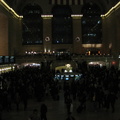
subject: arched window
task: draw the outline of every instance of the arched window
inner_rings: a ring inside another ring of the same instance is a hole
[[[23,10],[23,35],[22,33],[23,40],[23,44],[25,45],[42,44],[43,42],[43,20],[41,16],[42,12],[41,8],[39,8],[41,7],[35,4],[30,4],[26,6]]]
[[[72,21],[71,14],[72,12],[70,8],[68,7],[70,6],[66,6],[58,5],[57,7],[56,5],[53,9],[52,14],[53,12],[52,27],[52,40],[53,38],[52,43],[55,44],[72,44],[73,42],[72,27]]]
[[[97,4],[90,3],[88,3],[84,5],[82,9],[82,15],[83,13],[82,22],[82,44],[101,44],[102,42],[102,20],[100,16],[101,15],[101,11],[99,7],[100,6],[95,5]]]

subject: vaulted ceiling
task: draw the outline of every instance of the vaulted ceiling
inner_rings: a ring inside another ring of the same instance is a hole
[[[49,0],[3,0],[12,8],[19,14],[21,14],[21,12],[24,6],[28,4],[29,3],[39,3],[40,6],[42,4],[40,3],[47,5],[45,4],[49,4]],[[79,6],[79,7],[83,8],[81,7],[86,3],[93,2],[97,4],[101,9],[102,14],[106,13],[106,12],[118,2],[120,1],[120,0],[83,0],[84,4]]]

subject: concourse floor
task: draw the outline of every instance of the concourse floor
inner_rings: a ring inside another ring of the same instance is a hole
[[[44,103],[46,104],[48,108],[47,117],[48,120],[66,120],[67,116],[68,116],[67,113],[66,104],[65,106],[63,92],[61,89],[60,94],[60,100],[58,101],[54,101],[50,95],[45,97],[41,102],[36,101],[36,99],[30,99],[28,103],[28,109],[25,111],[23,110],[23,106],[21,102],[20,106],[20,110],[18,111],[16,111],[14,103],[12,106],[12,110],[8,112],[9,111],[3,111],[2,116],[2,120],[28,120],[29,117],[32,113],[33,109],[37,109],[40,110],[40,107],[42,103]],[[83,110],[81,113],[77,113],[76,110],[77,106],[78,108],[79,102],[77,100],[73,101],[73,111],[72,116],[74,116],[75,120],[120,120],[120,95],[119,95],[115,105],[115,111],[116,112],[112,113],[111,108],[107,111],[103,108],[100,109],[96,111],[94,111],[93,105],[94,104],[89,101],[87,101],[86,106],[86,110]]]

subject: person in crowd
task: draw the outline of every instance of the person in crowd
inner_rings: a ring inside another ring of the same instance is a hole
[[[66,98],[66,107],[67,107],[67,112],[69,115],[71,112],[70,110],[72,110],[71,106],[72,107],[72,99],[70,98],[70,96],[67,96],[67,98]],[[71,109],[70,108],[71,108]]]
[[[32,115],[29,116],[28,120],[40,120],[40,116],[38,114],[38,110],[36,109],[34,109]]]
[[[71,91],[73,99],[74,100],[76,100],[77,91],[76,82],[73,80],[71,84]]]
[[[23,102],[24,110],[24,111],[27,110],[28,102],[28,96],[29,98],[28,94],[29,95],[27,87],[27,85],[23,84],[22,83],[21,90],[21,101]]]
[[[98,105],[98,100],[97,102],[98,98],[97,100],[97,95],[95,91],[92,98],[93,100],[93,106],[95,113],[97,111]]]
[[[68,89],[67,88],[64,92],[64,102],[66,103],[68,98],[70,98],[70,90]]]
[[[110,103],[112,110],[112,112],[115,112],[115,104],[117,97],[114,92],[111,92],[110,95]]]
[[[48,110],[47,109],[46,103],[45,105],[44,102],[41,106],[40,110],[41,120],[47,120],[47,115],[46,115]]]
[[[75,118],[70,114],[72,113],[69,113],[67,118],[65,119],[68,120],[75,120]]]
[[[24,111],[27,110],[28,104],[28,96],[27,92],[24,92],[22,98],[24,107]]]
[[[78,68],[82,73],[83,78],[79,81],[74,81],[78,83],[72,83],[72,85],[68,85],[70,84],[64,80],[63,88],[64,96],[68,114],[71,113],[70,107],[72,102],[72,99],[70,98],[71,94],[73,99],[77,101],[81,96],[81,103],[85,105],[86,99],[91,101],[92,99],[92,104],[94,100],[95,102],[93,103],[99,102],[99,103],[101,107],[104,102],[106,107],[108,110],[110,106],[111,107],[113,112],[115,111],[115,107],[116,97],[119,89],[118,88],[118,84],[120,83],[117,70],[112,68],[113,69],[107,68],[102,68],[97,66],[93,66],[89,67],[86,67],[85,71],[80,68]],[[1,103],[2,107],[3,110],[8,108],[8,100],[10,100],[6,93],[3,92],[4,91],[6,91],[13,98],[11,102],[15,102],[17,110],[19,110],[19,105],[21,101],[24,97],[24,110],[26,109],[27,105],[27,101],[29,98],[26,99],[27,96],[22,94],[26,92],[24,91],[31,86],[32,90],[32,92],[28,93],[25,94],[31,95],[29,94],[32,93],[33,97],[39,101],[44,100],[41,98],[45,97],[46,91],[45,93],[45,88],[46,84],[50,84],[51,96],[56,99],[56,95],[58,95],[59,90],[57,86],[58,86],[59,82],[58,81],[56,85],[54,79],[54,77],[55,71],[44,69],[40,69],[36,67],[24,67],[22,68],[17,70],[2,74],[3,82],[3,86],[2,97]],[[46,115],[47,111],[47,106],[45,105],[41,105],[41,111],[40,109],[41,114],[41,118],[42,120],[46,120],[47,119]],[[108,93],[104,93],[104,96],[102,90],[101,89],[105,90],[104,91],[108,91]],[[22,84],[26,85],[24,90]],[[82,94],[80,93],[84,93],[85,90],[86,94]],[[6,82],[10,84],[5,84]],[[103,99],[103,95],[105,99]],[[95,93],[94,95],[92,94]]]
[[[105,96],[104,92],[102,88],[99,88],[99,91],[97,97],[98,95],[98,108],[100,109],[104,107]]]
[[[77,110],[78,113],[82,112],[82,110],[86,110],[86,98],[87,100],[86,96],[86,92],[84,91],[80,93],[79,91],[78,98],[79,102],[80,102],[78,107]]]
[[[11,95],[12,94],[8,93],[7,98],[8,107],[8,111],[12,110],[12,106],[11,108],[12,104],[11,106],[12,103],[12,100]]]
[[[3,90],[2,103],[3,110],[9,111],[10,109],[9,99],[9,95],[7,90],[5,90],[4,92]]]
[[[0,103],[0,120],[2,120],[2,105]]]
[[[16,110],[19,111],[19,107],[20,101],[21,100],[20,96],[18,92],[16,92],[15,97]]]

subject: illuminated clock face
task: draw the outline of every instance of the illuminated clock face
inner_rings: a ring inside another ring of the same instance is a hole
[[[47,37],[46,36],[45,41],[50,41],[50,39],[51,38]]]
[[[76,42],[79,42],[80,41],[80,37],[76,37]]]

